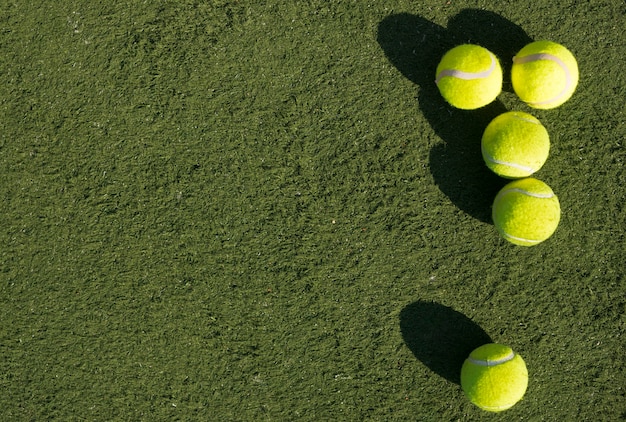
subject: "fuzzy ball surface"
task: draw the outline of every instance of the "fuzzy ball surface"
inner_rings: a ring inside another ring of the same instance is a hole
[[[471,401],[481,409],[492,412],[499,412],[510,408],[523,398],[528,384],[528,373],[524,360],[508,346],[491,343],[479,347],[473,351],[463,364],[461,372],[461,387]]]
[[[491,121],[484,132],[481,143],[482,156],[487,166],[495,173],[502,177],[512,179],[527,177],[539,170],[544,164],[548,158],[550,146],[549,134],[540,121],[530,114],[522,112],[508,112],[500,115]]]
[[[559,106],[566,102],[573,94],[576,89],[579,78],[579,72],[577,62],[573,54],[565,47],[557,43],[549,41],[538,41],[525,45],[513,59],[511,74],[513,89],[520,99],[532,107],[540,109],[551,109]]]
[[[502,89],[502,69],[496,56],[488,50],[478,45],[464,44],[453,48],[446,53],[441,60],[436,70],[436,77],[435,81],[441,94],[448,103],[457,108],[466,110],[475,109],[485,106],[494,101]]]
[[[548,239],[555,232],[560,220],[560,206],[558,198],[547,184],[534,178],[524,178],[509,183],[502,188],[495,197],[492,209],[492,216],[494,224],[500,235],[513,244],[524,246],[534,246]]]

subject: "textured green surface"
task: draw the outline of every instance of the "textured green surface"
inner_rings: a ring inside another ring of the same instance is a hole
[[[0,420],[472,420],[616,420],[626,417],[625,153],[624,74],[626,11],[622,2],[611,0],[550,2],[368,1],[13,1],[0,0],[0,243]],[[548,38],[566,45],[577,57],[582,77],[576,93],[563,107],[548,111],[532,111],[513,95],[508,79],[498,103],[469,113],[447,107],[433,82],[436,65],[446,50],[465,41],[484,45],[499,56],[507,73],[514,53],[530,40]],[[518,248],[501,239],[490,221],[491,201],[504,182],[485,168],[480,151],[480,138],[487,123],[503,110],[528,111],[540,119],[552,137],[551,157],[536,176],[550,185],[561,200],[562,220],[554,236],[535,248]],[[486,341],[508,344],[525,358],[530,376],[524,401],[499,417],[484,413],[465,398],[458,383],[460,364],[472,348]]]

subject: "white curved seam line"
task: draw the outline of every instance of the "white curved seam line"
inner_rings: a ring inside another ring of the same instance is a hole
[[[522,242],[537,244],[542,242],[542,240],[531,239],[523,238],[511,235],[508,233],[503,231],[503,235],[511,239],[516,240]]]
[[[483,408],[488,410],[495,411],[499,411],[507,409],[511,407],[513,405],[511,404],[504,404],[506,405],[494,406],[488,406],[482,405]]]
[[[506,193],[513,192],[521,193],[522,194],[533,197],[546,199],[554,197],[554,193],[541,193],[529,192],[520,188],[510,188],[505,191],[501,192],[498,196],[500,196]]]
[[[536,171],[534,168],[515,163],[508,162],[496,159],[486,152],[485,152],[483,148],[483,156],[489,161],[494,164],[504,165],[510,167],[525,171],[532,174]]]
[[[469,362],[480,366],[485,366],[487,367],[496,366],[500,364],[505,363],[511,360],[515,357],[515,353],[511,351],[511,353],[504,357],[496,360],[488,360],[476,359],[471,357],[468,357]]]
[[[526,122],[537,125],[541,125],[541,123],[537,121],[524,117],[516,115],[512,115],[511,117],[517,120]]]
[[[455,77],[464,80],[471,80],[485,78],[489,77],[496,67],[497,63],[495,57],[492,53],[488,53],[491,59],[491,63],[490,68],[482,72],[466,72],[454,69],[445,69],[439,72],[434,83],[438,84],[443,77]]]
[[[565,74],[566,82],[564,89],[558,94],[554,97],[550,99],[542,101],[534,102],[528,102],[529,104],[534,105],[543,105],[558,101],[559,100],[566,95],[572,84],[573,83],[571,74],[566,64],[559,58],[553,55],[546,53],[539,53],[526,56],[519,58],[516,55],[513,59],[513,62],[517,64],[523,64],[538,60],[549,60],[554,62],[558,64],[563,70]]]

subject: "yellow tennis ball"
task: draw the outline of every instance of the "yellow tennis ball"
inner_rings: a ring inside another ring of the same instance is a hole
[[[514,244],[524,246],[533,246],[546,240],[555,232],[560,220],[560,205],[557,197],[549,186],[543,182],[533,178],[526,178],[513,181],[504,186],[496,196],[493,204],[492,215],[495,227],[504,238]]]
[[[538,119],[527,113],[521,112],[508,112],[498,116],[490,122],[483,134],[481,145],[482,155],[487,166],[495,173],[505,178],[515,179],[529,176],[540,169],[548,158],[550,145],[548,132]]]
[[[509,347],[504,345],[491,343],[481,346],[472,351],[462,366],[461,375],[461,385],[463,390],[472,402],[483,410],[494,412],[499,412],[510,408],[523,398],[528,384],[528,373],[524,360]]]
[[[549,41],[538,41],[525,45],[513,59],[511,77],[513,88],[520,99],[532,107],[540,109],[551,109],[557,107],[567,101],[573,94],[578,84],[579,74],[577,62],[574,56],[565,46]]]
[[[449,50],[442,58],[436,70],[436,83],[444,99],[454,107],[466,110],[480,108],[494,101],[501,91],[502,87],[502,69],[496,56],[488,50],[478,45],[464,44]]]

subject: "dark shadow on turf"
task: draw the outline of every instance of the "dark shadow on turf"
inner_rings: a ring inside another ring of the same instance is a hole
[[[483,329],[463,314],[450,308],[434,302],[417,301],[405,307],[400,314],[400,327],[404,341],[416,358],[433,371],[449,381],[460,384],[460,373],[463,362],[472,350],[484,344],[493,342]]]
[[[513,55],[532,40],[521,28],[497,14],[484,10],[466,9],[449,20],[447,29],[420,17],[405,13],[392,15],[384,19],[378,26],[378,41],[391,63],[408,79],[419,86],[418,95],[419,108],[437,134],[444,142],[434,147],[430,154],[430,168],[434,179],[441,190],[455,205],[472,216],[484,222],[491,222],[490,209],[495,194],[506,183],[485,167],[480,150],[480,139],[487,124],[496,116],[508,110],[498,100],[481,109],[468,111],[456,109],[443,100],[434,82],[436,67],[447,50],[459,44],[472,43],[483,46],[498,56],[505,72],[504,89],[511,92],[509,76]]]

